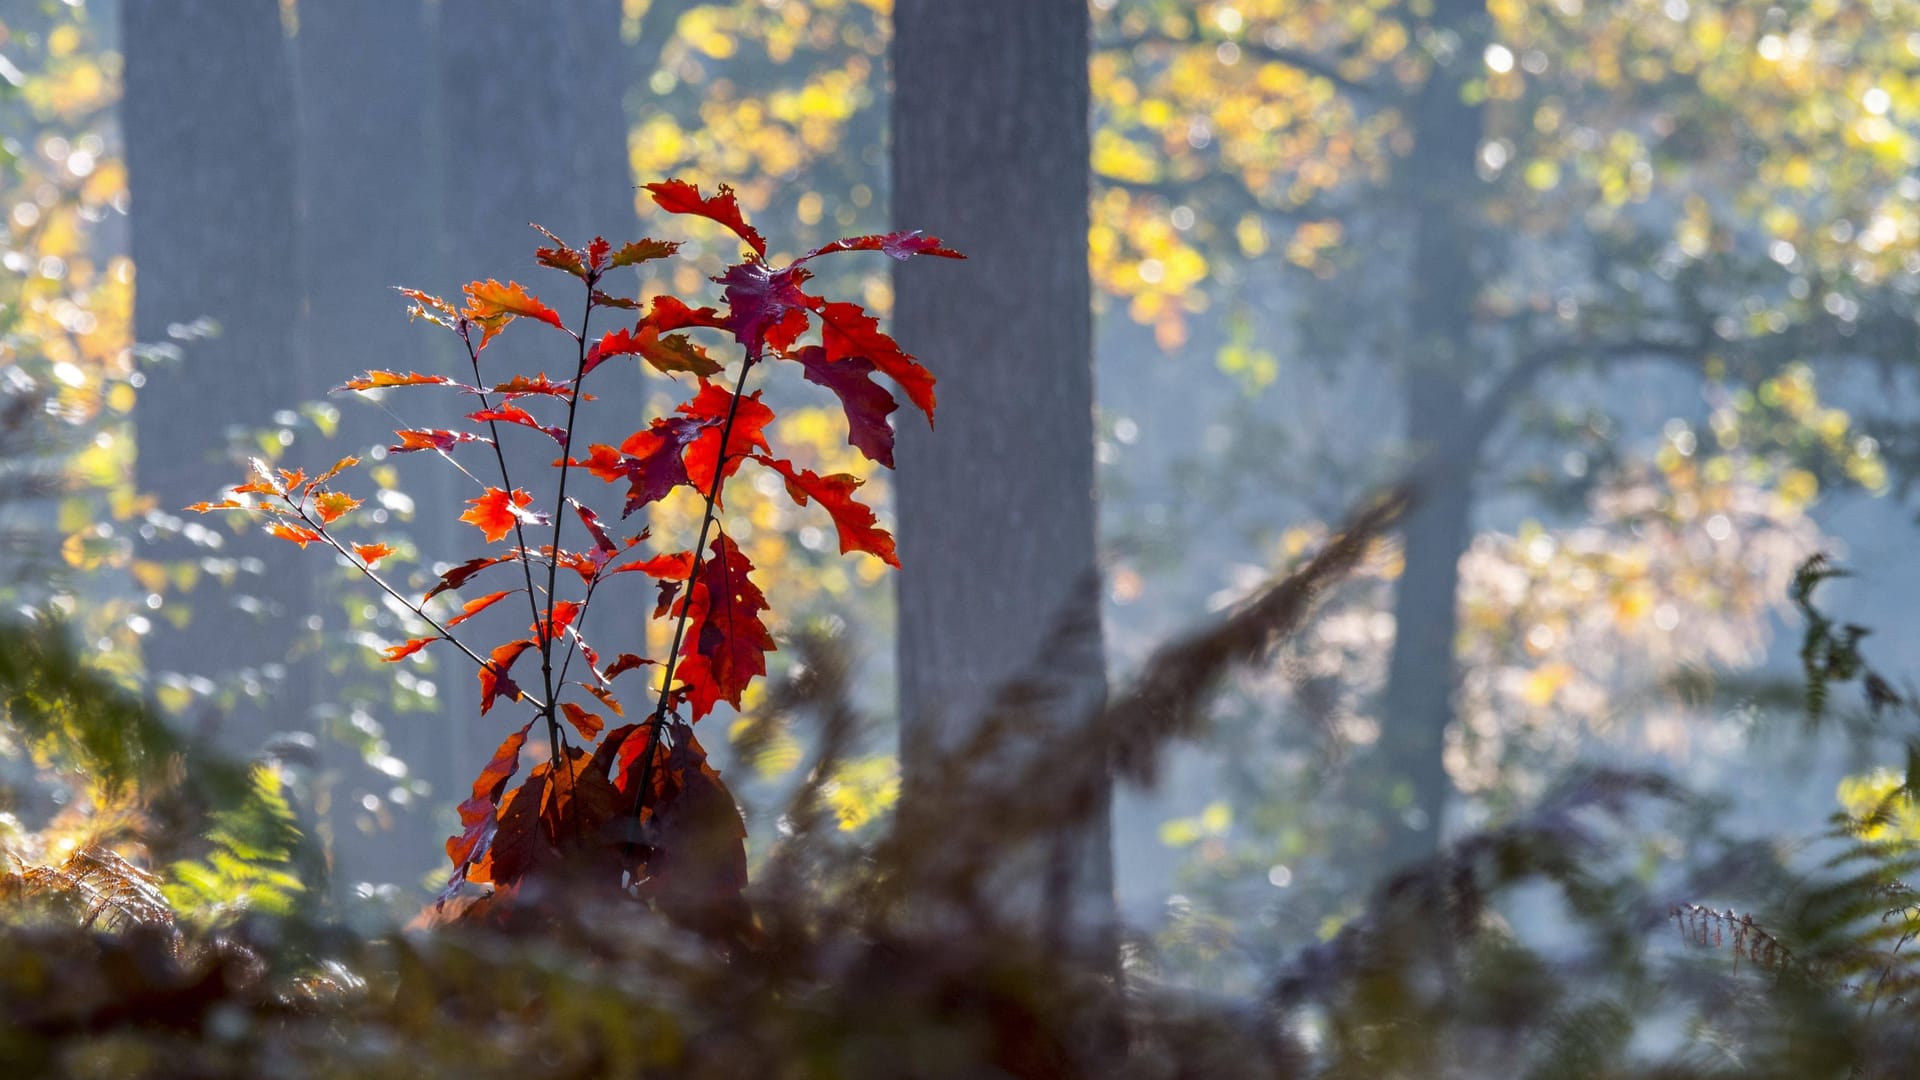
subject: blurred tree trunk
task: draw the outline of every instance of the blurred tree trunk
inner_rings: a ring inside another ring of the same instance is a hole
[[[970,256],[966,264],[915,262],[896,271],[898,337],[940,378],[937,433],[902,412],[899,463],[899,672],[906,801],[939,770],[943,752],[964,738],[997,689],[1015,678],[1039,675],[1062,696],[1045,714],[1056,726],[1076,723],[1105,699],[1095,529],[1090,291],[1087,264],[1089,168],[1088,12],[1083,0],[900,0],[894,17],[893,217],[898,227],[926,229]],[[1114,918],[1106,762],[1068,762],[1097,770],[1097,794],[1074,820],[1052,822],[1043,867],[1020,866],[1015,906],[1039,899],[1045,932],[1068,944],[1104,937]],[[1069,626],[1079,639],[1062,643],[1055,631]]]
[[[296,406],[303,385],[293,339],[297,305],[292,84],[279,6],[274,0],[125,0],[121,7],[125,84],[122,119],[132,196],[131,253],[138,271],[134,334],[142,344],[179,350],[179,361],[145,361],[136,412],[139,487],[156,497],[159,513],[169,516],[243,478],[227,454],[230,428],[269,428],[275,411]],[[306,639],[313,569],[294,547],[253,532],[227,539],[221,557],[263,559],[261,576],[243,574],[234,589],[209,577],[191,599],[192,621],[178,631],[162,616],[146,646],[151,671],[215,675],[248,672],[266,689],[239,706],[200,714],[202,723],[225,712],[228,748],[249,753],[272,731],[304,728],[313,687],[308,665],[296,659],[277,680],[274,673]],[[205,316],[218,324],[218,335],[197,339],[175,331]],[[168,557],[192,557],[181,544],[165,551]]]
[[[547,242],[527,226],[537,222],[571,244],[583,245],[596,233],[622,243],[634,227],[633,185],[626,150],[627,125],[621,104],[633,70],[620,36],[621,5],[613,0],[597,0],[559,7],[508,0],[470,0],[459,4],[440,3],[434,37],[443,159],[440,164],[441,250],[448,287],[478,279],[517,280],[549,300],[571,327],[577,325],[584,300],[574,279],[536,267],[533,252]],[[572,350],[565,341],[527,329],[501,337],[482,359],[486,378],[545,371],[557,378],[571,378]],[[599,438],[590,415],[632,422],[644,402],[635,381],[608,376],[595,389],[597,401],[580,434]],[[479,765],[500,734],[478,720],[476,707],[462,726],[470,733],[459,754],[469,771]],[[496,629],[529,619],[523,606],[475,620],[475,640],[490,640]],[[515,476],[515,483],[541,493],[549,458]],[[477,532],[465,528],[460,550],[447,549],[441,557],[456,561],[480,553]],[[496,484],[492,464],[482,459],[477,474]],[[597,330],[614,329],[614,317],[602,312]],[[619,633],[642,633],[639,621]]]
[[[432,53],[425,7],[419,0],[328,0],[300,7],[296,47],[301,129],[301,274],[304,298],[299,341],[308,374],[304,392],[317,400],[350,375],[370,367],[447,371],[455,358],[445,339],[409,322],[403,300],[386,286],[403,284],[441,293],[449,283],[438,267],[434,166]],[[463,659],[444,653],[434,671],[440,720],[375,711],[395,754],[442,799],[462,793],[472,770],[450,748],[448,732],[461,730],[478,705],[477,687]],[[359,851],[349,819],[364,813],[356,791],[336,792],[333,823],[343,878],[412,882],[436,863],[445,829],[431,815],[432,800],[408,809],[392,808],[398,831],[374,839],[373,850]],[[421,511],[406,527],[428,565],[449,547],[459,525],[438,509],[466,496],[452,483],[458,476],[439,462],[422,462],[407,474],[405,487]],[[340,410],[339,451],[367,458],[368,448],[388,445],[399,419],[355,395],[329,397]],[[388,403],[411,426],[450,427],[461,403],[445,396],[419,394]],[[339,741],[354,734],[337,730],[325,743],[333,766],[347,770],[383,800],[393,780],[367,770]],[[368,660],[335,655],[331,663],[367,666]],[[324,613],[338,630],[343,614],[335,604]],[[391,668],[371,672],[371,680],[390,680]],[[347,719],[335,712],[328,720],[338,729]]]
[[[1474,168],[1484,123],[1481,106],[1463,100],[1463,88],[1480,71],[1489,18],[1478,0],[1438,0],[1430,25],[1456,42],[1448,60],[1440,61],[1410,108],[1414,147],[1401,176],[1414,223],[1406,394],[1408,439],[1415,454],[1438,452],[1442,458],[1424,472],[1417,503],[1404,525],[1405,565],[1394,601],[1396,631],[1384,700],[1383,747],[1395,786],[1387,854],[1390,869],[1400,869],[1435,853],[1452,786],[1443,759],[1458,678],[1457,660],[1459,565],[1470,537],[1471,481],[1479,451],[1478,440],[1459,437],[1469,428],[1465,386],[1477,358],[1472,339],[1473,311],[1480,289],[1482,183]]]

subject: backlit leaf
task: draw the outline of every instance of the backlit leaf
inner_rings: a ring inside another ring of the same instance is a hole
[[[670,213],[697,215],[724,225],[749,244],[757,255],[766,256],[767,242],[758,232],[746,223],[732,188],[723,183],[714,196],[702,197],[696,186],[681,180],[674,179],[646,185],[646,189],[662,209]]]

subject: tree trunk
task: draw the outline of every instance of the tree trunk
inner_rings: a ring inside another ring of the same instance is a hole
[[[408,285],[437,293],[447,287],[437,263],[430,42],[425,7],[416,0],[331,0],[302,6],[295,44],[302,140],[300,162],[302,283],[305,301],[298,337],[309,375],[304,392],[315,399],[367,366],[444,371],[453,351],[407,316],[403,300],[387,286]],[[336,857],[345,880],[394,880],[410,886],[437,862],[445,824],[431,817],[432,799],[409,810],[394,808],[396,831],[367,840],[350,822],[361,810],[362,781],[372,781],[371,794],[384,799],[393,780],[365,768],[335,737],[323,740],[332,766],[356,781],[333,798]],[[398,716],[375,710],[395,754],[442,799],[463,792],[470,769],[447,750],[451,720],[476,713],[478,696],[463,659],[442,653],[434,673],[440,717]],[[338,451],[366,457],[370,447],[389,445],[400,420],[352,394],[329,398],[341,411]],[[457,496],[446,474],[435,473],[431,481],[406,485],[421,511],[407,530],[429,561],[446,547],[457,525],[436,509]],[[459,402],[415,394],[387,404],[416,426],[449,427]],[[448,407],[436,414],[422,413],[436,404]]]
[[[1447,61],[1437,65],[1411,108],[1414,147],[1402,177],[1414,222],[1406,393],[1408,438],[1415,454],[1439,453],[1404,528],[1405,566],[1395,598],[1396,631],[1384,701],[1384,748],[1398,792],[1387,850],[1390,869],[1400,869],[1431,855],[1438,847],[1451,786],[1443,761],[1446,730],[1452,720],[1456,685],[1459,563],[1469,539],[1471,483],[1479,446],[1462,444],[1458,436],[1467,426],[1466,382],[1473,369],[1472,313],[1480,288],[1478,216],[1482,185],[1474,165],[1483,129],[1482,109],[1462,99],[1463,86],[1479,74],[1486,39],[1487,14],[1475,0],[1438,0],[1431,25],[1459,42]]]
[[[940,379],[937,434],[902,412],[899,459],[899,677],[906,801],[969,727],[1000,686],[1037,668],[1066,696],[1051,718],[1072,725],[1104,699],[1095,531],[1090,292],[1087,262],[1089,168],[1088,13],[1082,0],[900,0],[895,11],[893,127],[894,222],[937,234],[970,257],[966,264],[904,265],[896,271],[898,333]],[[1055,940],[1103,937],[1113,918],[1108,793],[1101,763],[1100,795],[1078,820],[1057,822],[1037,879],[1019,885]],[[1065,650],[1049,640],[1062,625],[1083,627],[1084,639]]]
[[[292,81],[278,5],[272,0],[126,0],[121,9],[125,72],[122,120],[132,195],[131,252],[138,272],[134,332],[141,344],[179,350],[178,362],[145,362],[135,418],[139,444],[136,474],[140,489],[155,496],[161,514],[173,514],[243,478],[227,452],[229,427],[269,427],[273,412],[297,405],[302,385],[292,335],[297,309]],[[251,532],[227,539],[218,556],[263,559],[264,573],[242,576],[234,588],[208,578],[192,598],[192,619],[183,630],[158,617],[146,648],[150,671],[218,675],[250,674],[264,690],[230,706],[208,700],[197,722],[225,722],[227,748],[249,754],[273,730],[304,729],[313,688],[305,663],[288,663],[312,606],[310,575],[293,546]],[[217,336],[194,338],[177,331],[204,316],[218,324]],[[192,557],[181,544],[162,551],[162,557]]]

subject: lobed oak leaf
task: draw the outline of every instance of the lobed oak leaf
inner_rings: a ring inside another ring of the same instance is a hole
[[[361,460],[356,456],[349,455],[340,459],[332,467],[308,483],[309,488],[325,483],[348,469],[358,465]]]
[[[276,537],[294,543],[303,548],[309,544],[323,541],[323,537],[317,532],[308,528],[280,522],[275,522],[267,527],[267,532]]]
[[[724,533],[711,543],[711,557],[700,564],[688,596],[674,607],[673,615],[686,611],[689,627],[678,669],[695,721],[707,714],[720,699],[739,707],[742,693],[755,677],[766,674],[765,654],[777,649],[760,616],[769,608],[763,592],[748,578],[753,564]]]
[[[581,735],[583,739],[591,740],[597,737],[605,727],[605,720],[597,714],[589,711],[578,705],[571,702],[564,702],[561,707],[567,719]]]
[[[587,264],[597,273],[609,267],[608,258],[612,246],[605,238],[597,236],[589,242],[586,251]]]
[[[886,530],[879,527],[873,509],[855,500],[853,494],[864,482],[850,474],[835,474],[823,477],[810,470],[798,470],[789,462],[755,454],[755,460],[773,469],[785,478],[787,490],[796,503],[804,507],[811,498],[828,511],[837,529],[842,554],[859,551],[874,555],[895,568],[899,568],[894,539]]]
[[[489,542],[495,542],[505,537],[520,519],[539,520],[538,516],[524,509],[532,500],[532,496],[523,489],[516,489],[510,494],[503,489],[488,487],[484,495],[467,501],[472,508],[460,516],[459,520],[472,524],[481,530]]]
[[[563,638],[580,612],[581,606],[578,602],[564,600],[553,603],[550,624],[549,620],[544,617],[530,628],[537,640],[549,640]]]
[[[691,308],[677,298],[663,293],[653,298],[650,312],[644,322],[663,333],[693,327],[720,329],[730,329],[728,322],[712,307]]]
[[[735,193],[729,185],[720,184],[715,195],[703,198],[695,185],[677,178],[644,186],[658,205],[669,213],[702,216],[725,226],[746,242],[760,256],[766,256],[767,244],[763,237],[745,221]]]
[[[848,251],[881,251],[900,262],[920,255],[959,259],[966,258],[963,254],[945,247],[937,237],[928,236],[917,230],[860,236],[839,239],[807,253],[794,261],[796,265],[826,254]]]
[[[535,229],[553,243],[553,247],[541,247],[536,249],[536,261],[541,265],[572,274],[584,281],[589,279],[589,261],[583,254],[567,245],[551,232],[537,223],[529,223],[531,228]]]
[[[448,377],[411,372],[402,373],[382,370],[370,370],[361,376],[350,380],[335,388],[336,391],[343,390],[364,391],[403,386],[426,385],[447,385],[469,390],[475,389]]]
[[[440,298],[421,291],[405,287],[395,286],[395,290],[412,301],[408,309],[409,319],[424,318],[452,330],[458,315],[453,307]]]
[[[829,364],[856,356],[862,357],[903,388],[911,402],[924,411],[931,425],[935,408],[935,378],[888,335],[879,329],[878,322],[857,304],[832,302],[809,296],[809,305],[822,322],[822,338]]]
[[[506,597],[524,591],[516,588],[493,593],[466,602],[463,606],[461,613],[446,621],[445,626],[449,628],[467,621]]]
[[[743,896],[747,883],[746,828],[735,801],[688,724],[674,724],[671,729],[671,748],[653,772],[656,790],[646,794],[653,824],[651,849],[642,892],[674,923],[714,938],[734,940],[752,931],[752,915]]]
[[[612,295],[597,289],[591,291],[592,302],[597,306],[609,307],[627,310],[639,310],[642,306],[637,300]]]
[[[582,682],[576,684],[595,696],[599,701],[616,715],[624,717],[624,708],[615,696],[605,688]]]
[[[591,370],[611,357],[622,355],[638,355],[656,369],[665,374],[684,372],[700,376],[713,375],[723,370],[723,366],[682,334],[670,334],[663,337],[658,329],[643,322],[633,331],[623,329],[607,333],[590,351],[583,373]]]
[[[520,407],[509,404],[503,404],[468,414],[467,419],[475,423],[493,423],[502,422],[511,423],[541,432],[564,446],[566,439],[566,431],[563,427],[541,425],[537,419]]]
[[[677,253],[680,246],[678,242],[654,240],[649,238],[644,238],[623,245],[612,253],[608,265],[611,269],[669,257]]]
[[[703,381],[696,397],[675,410],[702,424],[702,428],[685,449],[684,462],[687,481],[703,494],[713,490],[715,470],[722,456],[720,442],[728,413],[733,409],[734,421],[727,438],[723,476],[731,477],[738,470],[741,460],[755,449],[770,451],[763,429],[775,419],[772,409],[761,403],[761,390],[739,399],[736,409],[734,395],[724,387]]]
[[[532,639],[519,639],[497,647],[491,652],[489,661],[479,669],[478,677],[482,692],[481,711],[483,715],[489,711],[500,696],[512,701],[519,701],[523,693],[510,676],[512,666],[524,652],[536,645]]]
[[[811,275],[804,268],[796,267],[775,270],[757,260],[732,265],[715,280],[723,285],[723,295],[728,305],[727,328],[748,351],[749,359],[758,359],[762,345],[774,328],[788,326],[793,311],[806,309],[808,297],[797,287]],[[789,345],[798,334],[794,332],[786,336]]]
[[[406,453],[427,450],[445,452],[462,443],[477,442],[493,445],[493,440],[476,434],[440,429],[404,429],[394,432],[401,442],[388,448],[391,453]]]
[[[464,880],[471,865],[485,854],[496,827],[496,814],[506,785],[517,770],[520,756],[533,723],[530,719],[527,725],[510,734],[497,749],[473,783],[470,798],[461,803],[458,810],[463,827],[462,835],[448,838],[446,850],[455,867],[455,881]]]
[[[341,517],[362,505],[362,501],[343,492],[328,491],[320,494],[314,500],[315,510],[323,524],[331,524]]]
[[[873,380],[875,366],[863,356],[848,356],[830,363],[822,346],[808,346],[789,357],[803,365],[805,380],[830,389],[839,397],[848,421],[848,442],[869,459],[890,468],[894,466],[895,433],[888,418],[899,407],[893,395]]]
[[[532,378],[519,374],[506,382],[497,384],[491,388],[490,392],[508,401],[518,397],[532,395],[567,398],[573,393],[572,381],[553,381],[543,372]],[[583,394],[580,400],[587,401],[593,400],[592,396]]]
[[[603,674],[604,678],[610,680],[630,670],[645,666],[654,665],[656,661],[630,653],[624,653],[617,656],[613,664],[608,667]]]
[[[383,559],[395,553],[395,549],[384,543],[363,544],[357,543],[352,545],[352,549],[355,555],[370,568],[374,567]]]
[[[510,553],[506,555],[482,557],[471,559],[443,573],[437,582],[422,598],[422,604],[443,592],[459,589],[476,574],[488,568],[513,560],[518,555]]]
[[[388,646],[383,649],[383,660],[387,662],[396,662],[418,652],[433,642],[439,639],[438,635],[412,639],[396,645]]]
[[[471,283],[464,288],[469,301],[465,311],[466,317],[484,326],[490,322],[498,322],[502,325],[513,317],[527,317],[564,330],[565,326],[559,314],[514,282],[502,283],[493,279]]]

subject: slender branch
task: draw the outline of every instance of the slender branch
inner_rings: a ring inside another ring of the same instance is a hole
[[[494,453],[506,495],[507,510],[513,519],[515,536],[520,552],[518,560],[522,568],[532,617],[537,633],[541,620],[539,601],[533,578],[530,559],[533,553],[526,542],[523,524],[511,497],[514,488],[502,446],[497,420],[488,420]],[[466,322],[461,320],[459,336],[466,348],[474,376],[474,382],[483,410],[491,411],[490,397],[485,390],[478,363],[478,354],[471,341]],[[546,718],[553,761],[557,769],[560,763],[558,723],[553,714],[554,697],[550,685],[546,687],[546,702],[540,706]],[[558,546],[551,554],[551,562],[558,562]]]
[[[561,554],[561,539],[565,516],[567,483],[571,467],[571,446],[587,356],[587,339],[593,305],[594,277],[589,273],[581,328],[577,336],[577,362],[568,402],[567,420],[562,442],[558,488],[551,526],[551,556],[548,561],[545,620],[536,613],[536,632],[539,638],[543,683],[549,704],[545,712],[555,768],[560,766],[563,737],[555,711],[558,707],[559,691],[555,684],[552,657],[554,642],[552,638],[557,576]],[[576,618],[584,615],[584,604]]]
[[[432,628],[440,638],[448,641],[484,669],[491,662],[476,653],[444,626],[425,612],[423,607],[413,602],[354,555],[327,530],[324,524],[316,521],[307,514],[303,506],[286,494],[281,497],[298,515],[311,531],[338,554],[347,560],[368,579]],[[547,708],[544,702],[530,699],[530,703],[541,709]]]
[[[749,350],[744,360],[722,429],[714,474],[709,486],[699,538],[693,550],[693,556],[674,636],[666,657],[662,682],[656,706],[651,715],[651,724],[642,763],[641,782],[636,792],[633,814],[635,822],[639,820],[652,779],[653,763],[659,744],[678,657],[692,610],[692,592],[700,571],[708,536],[716,518],[720,492],[724,481],[728,447],[740,400],[748,376],[760,352],[756,347]]]

